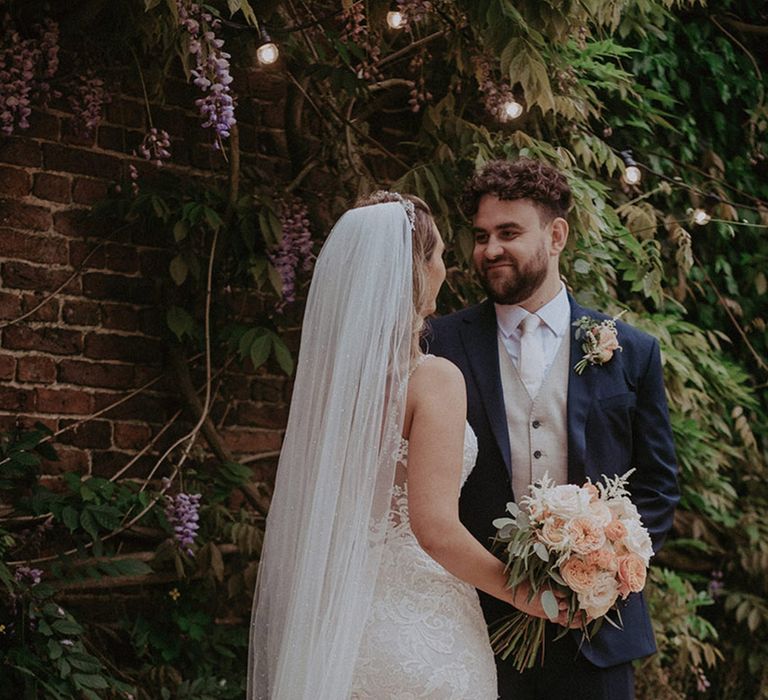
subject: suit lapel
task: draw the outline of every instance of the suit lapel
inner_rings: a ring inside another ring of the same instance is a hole
[[[461,335],[470,367],[476,383],[493,434],[500,449],[508,474],[511,474],[511,459],[505,407],[500,376],[495,308],[492,302],[487,301],[478,307],[478,313],[471,317],[465,318],[461,328]]]
[[[583,483],[586,473],[586,424],[599,375],[595,368],[589,366],[579,375],[573,368],[583,356],[582,343],[574,337],[576,329],[572,324],[570,330],[571,343],[567,405],[568,455],[568,475],[570,483]],[[569,295],[571,310],[571,323],[584,316],[596,317],[594,313],[582,307]]]

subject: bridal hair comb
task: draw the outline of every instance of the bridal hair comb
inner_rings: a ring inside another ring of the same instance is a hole
[[[400,193],[384,190],[378,190],[358,200],[355,206],[361,206],[385,203],[396,202],[401,204],[405,211],[409,221],[411,229],[415,228],[415,207],[413,202],[404,197]]]

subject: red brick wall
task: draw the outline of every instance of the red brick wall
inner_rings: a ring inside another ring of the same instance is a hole
[[[0,429],[7,430],[18,422],[27,427],[40,420],[56,432],[65,429],[54,442],[61,460],[44,466],[51,476],[72,469],[110,477],[144,447],[183,405],[169,378],[161,334],[163,320],[157,276],[168,274],[168,237],[86,219],[90,206],[105,196],[111,183],[127,176],[127,164],[136,163],[145,174],[153,168],[130,155],[147,128],[144,102],[127,95],[117,95],[107,107],[104,120],[90,139],[74,136],[66,103],[62,98],[46,110],[33,112],[30,128],[0,139]],[[212,415],[234,455],[253,463],[258,476],[267,476],[273,467],[287,413],[289,382],[277,369],[267,367],[253,374],[233,370],[224,375]],[[282,82],[269,74],[235,78],[240,87],[238,117],[243,159],[273,173],[287,170],[281,125]],[[192,110],[195,94],[182,82],[171,84],[166,104],[152,108],[155,124],[171,134],[173,159],[167,169],[200,177],[225,178],[226,168]],[[158,443],[158,447],[185,433],[193,418],[186,412]],[[160,378],[153,386],[106,412],[94,415],[155,378]],[[145,454],[131,469],[131,474],[143,476],[155,461]],[[201,375],[194,371],[195,382],[200,385]]]

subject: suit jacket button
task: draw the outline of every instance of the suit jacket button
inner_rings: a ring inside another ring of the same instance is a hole
[[[542,452],[540,450],[536,450],[533,454],[534,458],[538,459],[542,456]]]
[[[541,424],[540,421],[536,420],[535,419],[532,423],[532,427],[535,429],[539,428]]]

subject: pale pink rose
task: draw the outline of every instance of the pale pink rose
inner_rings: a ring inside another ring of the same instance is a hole
[[[585,591],[578,593],[579,605],[591,618],[596,619],[606,614],[617,600],[619,592],[615,576],[609,572],[600,572],[595,578],[593,585]]]
[[[607,571],[616,572],[618,568],[618,560],[615,554],[607,549],[600,549],[584,555],[584,558],[588,564],[592,564],[602,570]]]
[[[626,497],[615,498],[606,502],[615,517],[623,520],[638,519],[639,521],[639,513],[635,505]]]
[[[606,540],[605,533],[603,527],[591,517],[578,517],[569,522],[567,526],[568,535],[571,541],[572,551],[578,554],[583,554],[600,549],[605,544]]]
[[[559,551],[566,549],[569,544],[567,532],[565,526],[565,522],[562,518],[554,517],[549,517],[544,523],[542,529],[538,532],[538,536],[541,541],[550,548]]]
[[[607,328],[604,327],[597,330],[595,334],[596,338],[598,356],[601,362],[606,362],[610,360],[616,350],[620,347],[617,338],[617,333],[615,329]]]
[[[573,555],[560,566],[560,574],[568,587],[580,594],[584,593],[593,587],[600,573],[599,569],[595,566],[586,562],[581,558]]]
[[[627,532],[625,527],[621,520],[617,519],[613,519],[605,528],[605,533],[608,540],[615,543],[625,537]]]
[[[640,557],[634,554],[630,554],[618,558],[618,564],[617,577],[619,581],[619,592],[622,598],[626,598],[630,592],[639,592],[643,590],[646,579],[646,565]]]

